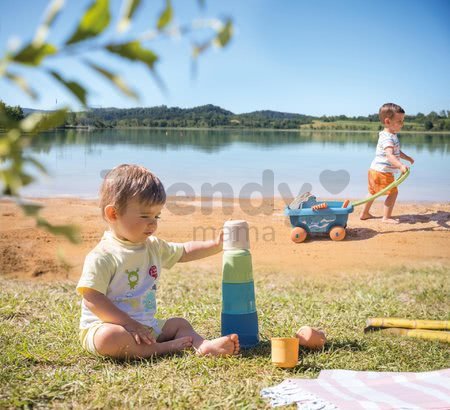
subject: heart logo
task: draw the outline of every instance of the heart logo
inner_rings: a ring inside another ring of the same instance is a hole
[[[326,190],[332,194],[338,194],[344,190],[348,185],[350,181],[350,174],[345,170],[341,170],[333,171],[329,170],[325,170],[320,173],[319,179],[321,184]]]

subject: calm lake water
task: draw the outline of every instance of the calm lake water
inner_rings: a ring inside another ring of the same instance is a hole
[[[32,197],[69,196],[95,199],[105,171],[121,163],[134,163],[146,166],[159,176],[170,194],[209,195],[213,190],[212,185],[228,196],[240,197],[286,196],[290,191],[294,197],[302,188],[310,188],[315,195],[325,198],[360,198],[366,196],[367,184],[367,171],[375,153],[377,133],[297,131],[293,132],[248,130],[244,131],[128,130],[78,131],[57,131],[38,136],[27,150],[47,168],[51,177],[43,177],[22,191],[23,195]],[[400,134],[402,150],[416,160],[409,178],[401,185],[399,200],[410,201],[450,201],[450,135],[438,134],[405,134]]]

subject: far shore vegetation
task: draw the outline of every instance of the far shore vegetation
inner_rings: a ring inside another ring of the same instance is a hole
[[[240,114],[235,113],[211,104],[192,108],[167,107],[166,105],[151,107],[125,108],[91,108],[77,112],[68,112],[62,128],[73,129],[136,128],[147,128],[220,129],[229,128],[233,129],[312,130],[377,131],[382,129],[377,113],[365,116],[349,117],[345,115],[331,116],[315,116],[266,110]],[[438,113],[434,111],[427,114],[406,115],[405,122],[402,132],[450,132],[450,110],[442,110]],[[16,121],[33,112],[47,112],[16,106],[9,106],[0,100],[6,114]]]

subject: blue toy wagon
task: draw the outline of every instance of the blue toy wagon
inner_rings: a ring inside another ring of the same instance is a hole
[[[285,209],[285,215],[289,216],[292,227],[291,238],[295,243],[301,243],[307,238],[308,234],[328,234],[332,240],[339,241],[345,239],[348,215],[353,212],[354,207],[362,205],[370,201],[373,201],[380,196],[385,194],[391,189],[402,183],[410,174],[409,167],[406,171],[390,184],[378,192],[369,197],[352,203],[348,200],[343,201],[328,201],[318,202],[315,196],[308,192],[298,196]]]
[[[345,239],[347,222],[349,213],[353,212],[354,206],[348,201],[329,201],[317,202],[315,197],[309,194],[305,199],[304,195],[295,199],[290,205],[285,208],[285,214],[289,216],[292,227],[291,238],[293,242],[300,243],[304,241],[309,234],[328,234],[332,240],[339,241]]]

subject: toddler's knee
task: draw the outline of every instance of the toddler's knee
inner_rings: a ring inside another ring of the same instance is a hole
[[[113,329],[107,326],[103,326],[96,332],[94,340],[95,348],[99,354],[107,356],[118,357],[122,356],[128,345],[133,342],[133,340],[130,335],[125,329],[120,326],[115,326]]]
[[[176,326],[179,330],[181,328],[188,329],[192,329],[192,325],[184,318],[180,317],[176,317],[169,320],[173,320],[176,325]]]

